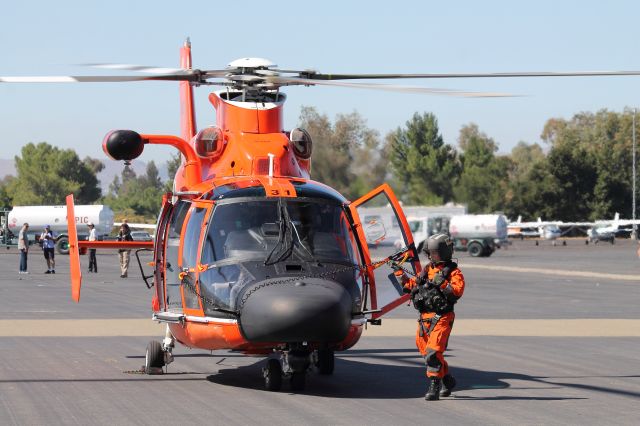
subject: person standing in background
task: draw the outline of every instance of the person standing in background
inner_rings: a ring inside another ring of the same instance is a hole
[[[119,255],[121,271],[121,278],[127,278],[128,274],[128,270],[130,259],[130,249],[119,249]],[[133,241],[133,237],[131,236],[131,232],[129,227],[127,223],[123,223],[120,228],[118,236],[118,241]]]
[[[29,228],[29,223],[24,223],[19,233],[18,244],[18,248],[20,252],[20,261],[19,274],[28,274],[27,267],[27,260],[28,256],[29,244],[27,232]]]
[[[97,269],[96,250],[95,248],[89,248],[89,272],[98,273]],[[97,240],[95,227],[93,223],[89,221],[88,225],[90,232],[88,239],[88,241],[95,241]]]
[[[44,230],[40,238],[42,242],[43,251],[47,264],[48,269],[44,274],[55,274],[55,240],[51,231],[50,225],[46,225]]]

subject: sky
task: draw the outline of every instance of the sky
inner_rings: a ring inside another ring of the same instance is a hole
[[[96,63],[119,63],[177,67],[180,46],[190,36],[194,68],[221,69],[236,58],[265,57],[285,69],[312,69],[326,73],[401,73],[640,70],[640,25],[640,1],[540,0],[533,2],[497,1],[332,1],[315,2],[273,1],[156,1],[111,0],[107,2],[31,0],[4,4],[0,20],[0,76],[81,75],[104,73],[77,64]],[[639,106],[640,76],[541,79],[475,79],[395,82],[428,87],[480,91],[496,91],[524,95],[512,98],[469,99],[342,88],[314,87],[284,88],[289,98],[285,107],[285,129],[297,126],[301,106],[312,106],[333,120],[338,115],[356,111],[382,136],[405,124],[415,113],[431,112],[436,116],[445,142],[456,146],[460,128],[472,122],[498,143],[500,153],[508,153],[518,142],[539,143],[542,130],[548,118],[571,118],[575,113],[605,109],[618,112]],[[174,82],[136,82],[132,83],[0,84],[0,158],[12,159],[26,143],[44,141],[61,148],[74,148],[82,158],[88,156],[109,161],[101,149],[102,138],[111,129],[130,129],[149,134],[179,134],[178,84]],[[210,87],[195,88],[198,127],[215,124],[215,113],[207,98]],[[173,151],[168,147],[151,146],[139,159],[163,163]]]

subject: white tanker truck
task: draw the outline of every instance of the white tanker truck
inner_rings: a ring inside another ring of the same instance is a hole
[[[507,221],[505,216],[496,214],[488,215],[465,215],[422,217],[408,217],[407,219],[417,250],[421,252],[428,237],[440,232],[449,233],[457,251],[468,251],[470,255],[475,257],[484,256],[489,256],[498,248],[507,241]],[[403,241],[399,240],[395,243],[398,249],[402,246]]]
[[[30,240],[37,240],[46,225],[50,225],[56,239],[56,248],[59,253],[68,254],[67,211],[66,206],[14,206],[12,210],[4,213],[1,221],[4,244],[17,244],[17,237],[24,222],[28,223]],[[97,236],[106,235],[110,233],[114,224],[114,213],[110,207],[103,205],[75,205],[75,219],[80,239],[87,238],[89,231],[87,224],[91,222],[95,225]]]

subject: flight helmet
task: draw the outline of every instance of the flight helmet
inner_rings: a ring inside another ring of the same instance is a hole
[[[451,261],[453,252],[453,243],[450,237],[444,233],[440,233],[432,235],[428,238],[424,250],[432,261],[437,263],[440,262],[446,262]]]

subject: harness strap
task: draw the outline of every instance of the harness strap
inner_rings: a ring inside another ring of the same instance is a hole
[[[418,322],[420,326],[420,329],[419,336],[422,337],[426,335],[429,336],[439,321],[442,316],[439,314],[435,314],[434,316],[428,319],[424,319],[422,318],[418,319]],[[428,329],[424,326],[425,321],[430,323]]]

